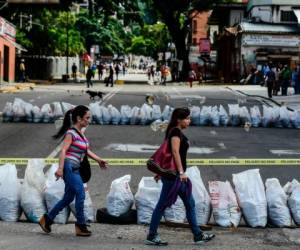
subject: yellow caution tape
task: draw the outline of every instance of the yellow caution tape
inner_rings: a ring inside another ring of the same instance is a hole
[[[300,165],[300,159],[188,159],[187,162],[188,165],[209,166],[291,166]],[[110,158],[106,160],[110,166],[145,166],[147,159],[139,158],[141,159],[119,158]],[[9,163],[17,165],[27,165],[29,158],[0,158],[0,164],[4,164]],[[58,163],[58,158],[46,158],[44,163],[49,164]],[[96,161],[90,160],[91,165],[98,165]]]

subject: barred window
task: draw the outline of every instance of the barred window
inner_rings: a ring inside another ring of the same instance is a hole
[[[296,16],[293,11],[281,11],[281,22],[296,22],[298,21]]]

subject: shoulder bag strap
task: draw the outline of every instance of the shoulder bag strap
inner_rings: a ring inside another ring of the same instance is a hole
[[[84,137],[76,128],[72,127],[71,129],[75,131],[84,141],[86,145],[86,156],[87,154],[88,146],[85,138]]]

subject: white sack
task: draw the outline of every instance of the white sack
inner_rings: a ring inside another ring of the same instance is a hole
[[[215,220],[217,224],[223,227],[232,227],[230,226],[238,227],[241,217],[241,211],[238,204],[236,196],[231,185],[228,181],[224,182],[218,181],[210,181],[209,184],[209,190],[211,199],[213,214]]]
[[[109,214],[115,216],[119,216],[129,211],[133,204],[134,200],[133,195],[130,188],[129,183],[131,179],[131,175],[125,175],[125,176],[115,179],[111,184],[110,190],[106,198],[106,207]]]
[[[238,199],[239,204],[242,210],[242,212],[247,223],[252,227],[265,227],[267,223],[267,204],[264,186],[258,169],[251,169],[237,174],[233,174],[233,181]]]

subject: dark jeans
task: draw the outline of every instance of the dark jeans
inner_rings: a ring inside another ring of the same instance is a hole
[[[87,88],[92,87],[93,87],[93,83],[91,79],[87,79]]]
[[[57,214],[71,203],[75,199],[75,204],[77,223],[80,224],[87,224],[84,215],[84,207],[85,193],[83,183],[78,169],[79,167],[79,162],[78,164],[71,160],[65,159],[64,166],[64,173],[63,177],[65,184],[65,193],[63,199],[58,202],[52,209],[48,214],[49,218],[53,221]]]
[[[281,88],[281,93],[284,97],[285,96],[287,95],[287,91],[289,84],[289,80],[283,80]]]
[[[157,231],[159,224],[164,212],[164,210],[162,210],[162,207],[166,201],[168,193],[174,184],[174,182],[176,181],[163,178],[161,179],[163,184],[162,189],[159,200],[156,206],[152,215],[149,232],[149,235],[153,235],[157,234]],[[182,182],[182,184],[178,192],[179,197],[181,198],[185,206],[187,219],[191,227],[192,233],[196,236],[201,234],[201,232],[200,228],[197,224],[195,208],[195,202],[193,197],[192,194],[188,197],[186,195],[186,190],[187,186],[185,182]]]
[[[115,85],[114,84],[113,76],[111,75],[109,75],[108,80],[108,82],[106,84],[107,87],[110,82],[111,86]]]

